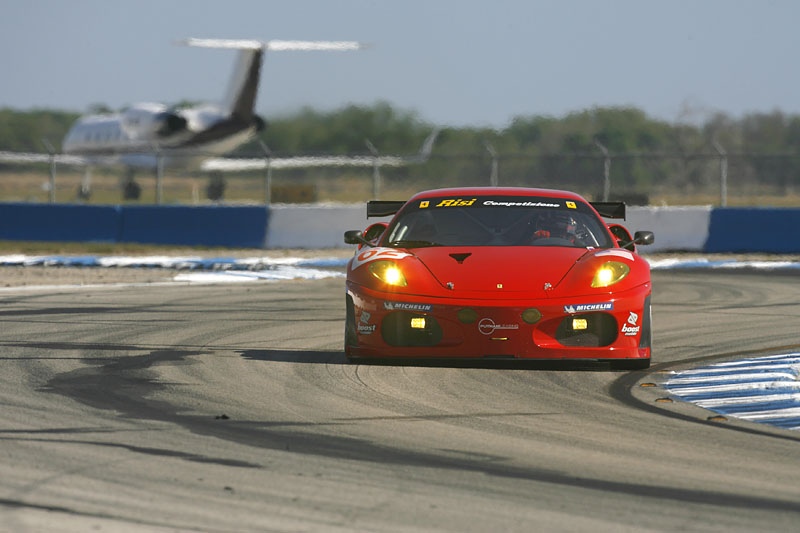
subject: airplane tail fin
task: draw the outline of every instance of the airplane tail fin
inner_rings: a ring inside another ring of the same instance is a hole
[[[222,103],[223,109],[231,115],[248,120],[254,116],[254,108],[256,100],[264,51],[268,50],[275,51],[345,51],[358,50],[364,46],[360,43],[352,41],[274,41],[241,40],[235,39],[206,39],[190,38],[177,42],[180,44],[199,47],[236,49],[240,50],[239,57],[230,80],[226,95]]]
[[[421,147],[419,152],[418,157],[420,161],[425,162],[431,155],[433,146],[440,132],[440,128],[435,128],[424,141]]]
[[[235,116],[240,119],[248,120],[253,117],[259,82],[263,53],[262,49],[256,50],[241,50],[225,96],[221,104],[223,109],[227,114]]]

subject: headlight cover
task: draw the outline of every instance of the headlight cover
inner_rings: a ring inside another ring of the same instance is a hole
[[[596,288],[601,288],[608,287],[617,283],[624,279],[630,272],[630,267],[625,263],[614,261],[606,262],[597,270],[591,283],[591,287]]]
[[[369,270],[371,274],[379,280],[389,285],[400,287],[404,287],[407,286],[407,282],[400,268],[393,261],[383,260],[378,260],[369,264]]]

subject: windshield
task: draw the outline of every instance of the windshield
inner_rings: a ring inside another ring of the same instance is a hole
[[[405,206],[387,230],[384,245],[408,248],[430,246],[554,246],[608,248],[613,244],[604,223],[586,203],[557,198],[521,197],[493,197],[436,198],[414,202]]]

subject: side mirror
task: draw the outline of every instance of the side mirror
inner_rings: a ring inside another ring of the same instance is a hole
[[[368,240],[367,242],[362,235],[362,230],[349,230],[344,232],[344,243],[353,245],[368,244]]]
[[[608,226],[611,232],[617,240],[618,245],[621,247],[635,252],[636,249],[636,245],[648,245],[654,243],[654,233],[651,231],[636,231],[632,239],[626,228],[618,224],[612,224]]]
[[[365,245],[370,247],[375,246],[376,242],[381,236],[388,226],[384,221],[370,225],[365,231],[357,230],[349,230],[344,233],[344,242],[347,244],[354,244],[360,247]]]
[[[634,238],[633,242],[637,245],[649,245],[654,243],[654,233],[651,231],[638,231],[634,233]]]

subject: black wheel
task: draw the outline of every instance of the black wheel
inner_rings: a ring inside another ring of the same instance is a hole
[[[349,361],[353,359],[350,358],[350,348],[357,345],[357,335],[354,304],[349,294],[346,298],[346,315],[344,337],[344,352]]]
[[[123,198],[126,200],[139,200],[141,196],[141,186],[131,178],[123,184]]]
[[[206,189],[206,195],[209,200],[215,201],[219,201],[223,199],[226,187],[226,181],[224,177],[221,173],[216,172],[211,174],[208,185]]]

